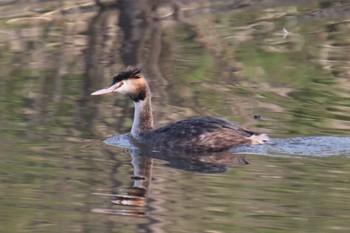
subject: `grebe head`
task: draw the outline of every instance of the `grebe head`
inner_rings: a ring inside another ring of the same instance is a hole
[[[107,87],[94,92],[90,95],[101,95],[109,93],[117,92],[125,94],[129,96],[133,101],[137,102],[146,98],[147,92],[147,84],[145,79],[142,73],[140,68],[128,67],[113,77],[113,80],[111,85]]]

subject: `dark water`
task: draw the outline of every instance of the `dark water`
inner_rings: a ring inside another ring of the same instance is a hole
[[[96,1],[105,6],[96,6],[94,1],[32,1],[1,1],[0,6],[0,106],[0,232],[328,232],[350,232],[350,200],[350,65],[350,1],[216,1],[121,1],[115,6],[112,1]],[[108,84],[112,75],[124,67],[141,63],[152,87],[156,126],[194,115],[213,115],[238,122],[249,129],[270,134],[273,139],[269,145],[237,148],[225,153],[194,155],[148,150],[137,150],[126,134],[132,125],[133,105],[125,96],[91,97],[90,93]]]

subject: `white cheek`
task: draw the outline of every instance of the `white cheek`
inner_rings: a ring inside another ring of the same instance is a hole
[[[129,85],[129,81],[127,80],[125,81],[123,81],[123,85],[115,90],[113,91],[116,92],[121,93],[123,94],[127,94],[130,90],[128,89],[130,89]]]
[[[115,90],[115,92],[122,93],[123,94],[127,93],[127,87],[126,89],[125,85],[124,85],[120,87]]]

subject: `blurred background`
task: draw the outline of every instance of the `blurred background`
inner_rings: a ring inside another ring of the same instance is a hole
[[[156,126],[194,115],[213,115],[237,122],[252,130],[267,133],[274,138],[288,138],[306,136],[328,136],[349,137],[350,123],[350,1],[311,0],[307,1],[249,0],[61,0],[1,0],[0,5],[0,161],[0,223],[4,232],[349,232],[350,207],[348,207],[350,190],[349,154],[337,154],[331,157],[308,157],[301,159],[289,157],[249,155],[250,165],[229,169],[223,174],[200,174],[169,167],[166,161],[154,159],[147,169],[153,172],[151,194],[142,208],[142,217],[122,216],[123,208],[114,216],[115,203],[110,200],[114,194],[123,193],[133,182],[130,178],[134,171],[129,154],[122,149],[102,144],[104,138],[128,132],[132,125],[133,105],[127,97],[119,95],[91,97],[90,93],[109,84],[113,75],[128,65],[141,65],[151,85]]]

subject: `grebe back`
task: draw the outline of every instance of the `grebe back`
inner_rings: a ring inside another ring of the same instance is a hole
[[[99,95],[116,92],[122,93],[128,95],[133,102],[135,107],[133,124],[131,130],[132,136],[141,142],[157,147],[174,150],[195,151],[222,151],[240,145],[250,145],[263,144],[268,142],[269,138],[266,134],[258,134],[247,130],[235,123],[216,117],[205,116],[193,117],[175,122],[154,130],[151,102],[151,94],[149,86],[144,76],[139,68],[129,67],[113,77],[113,81],[110,86],[92,93],[91,95]]]

